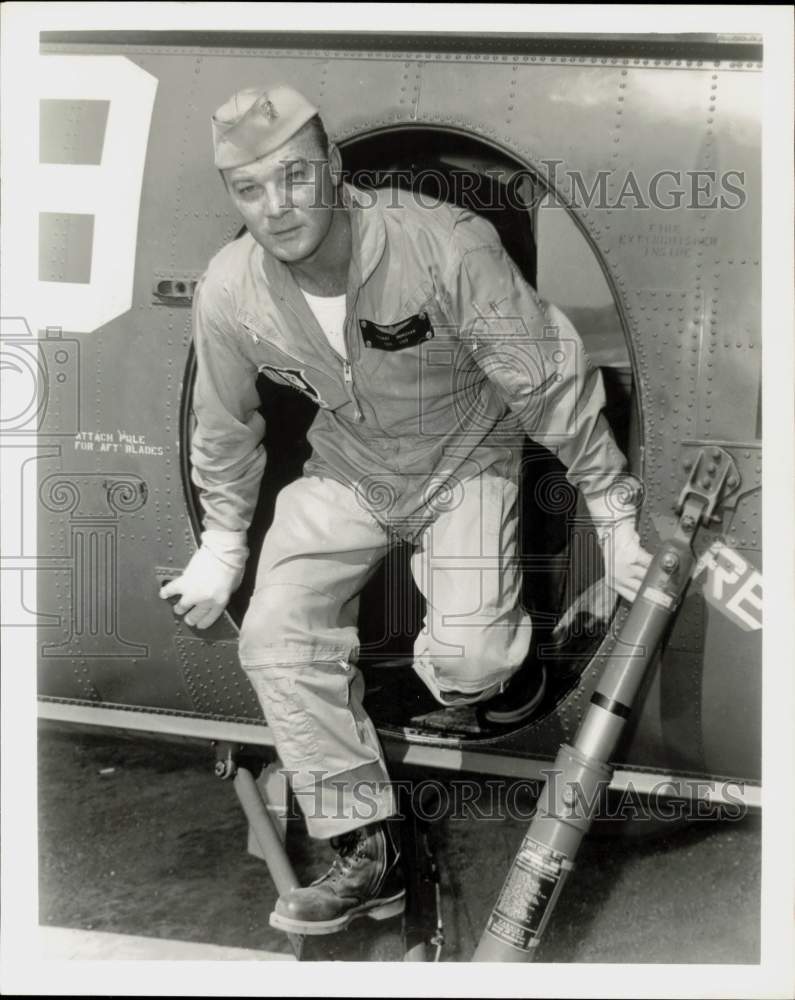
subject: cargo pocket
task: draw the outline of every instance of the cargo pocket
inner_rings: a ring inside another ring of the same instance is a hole
[[[326,779],[380,759],[380,750],[374,728],[361,707],[352,699],[351,684],[356,674],[344,660],[297,665],[248,673],[254,682],[281,758],[285,764],[304,772],[294,783],[298,788],[304,784]]]
[[[304,768],[312,766],[320,757],[320,744],[296,684],[295,672],[299,667],[267,668],[256,671],[249,671],[248,676],[253,683],[274,738],[280,758],[286,765]]]
[[[319,765],[329,777],[378,760],[380,753],[377,744],[374,748],[365,736],[367,716],[352,696],[351,687],[358,673],[344,661],[315,663],[310,667],[299,667],[299,674],[303,675],[298,681],[296,687],[320,750]]]

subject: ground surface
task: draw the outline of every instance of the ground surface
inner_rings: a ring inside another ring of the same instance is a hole
[[[52,725],[42,726],[39,745],[40,923],[54,927],[82,929],[291,955],[287,938],[267,925],[276,895],[263,862],[246,853],[247,825],[231,786],[213,777],[210,749],[93,733],[77,733]],[[751,817],[734,823],[701,822],[654,838],[598,835],[586,841],[539,948],[538,959],[545,962],[754,963],[759,961],[760,821]],[[438,821],[432,830],[440,870],[445,939],[442,960],[468,961],[528,824],[518,819],[476,820],[471,817]],[[314,940],[304,959],[399,960],[402,956],[399,919],[377,924],[365,919],[340,935]],[[304,882],[325,870],[328,855],[296,828],[288,842],[299,875]]]

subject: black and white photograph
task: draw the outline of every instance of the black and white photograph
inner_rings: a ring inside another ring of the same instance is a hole
[[[793,11],[791,6],[110,3],[6,3],[2,13],[2,757],[2,992],[67,995],[782,997],[795,990],[793,903]]]

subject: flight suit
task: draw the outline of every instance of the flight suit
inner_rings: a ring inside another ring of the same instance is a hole
[[[292,386],[314,401],[319,409],[308,435],[312,451],[301,478],[282,491],[259,558],[255,589],[241,628],[239,657],[258,695],[313,836],[330,836],[386,816],[395,809],[375,729],[361,706],[362,678],[356,665],[358,593],[396,537],[415,545],[412,572],[429,608],[414,650],[416,672],[440,700],[495,693],[521,664],[529,648],[531,623],[519,604],[517,471],[524,434],[556,452],[588,503],[602,504],[626,463],[604,420],[602,376],[589,364],[580,339],[561,311],[542,301],[524,281],[489,223],[468,211],[396,190],[369,192],[343,186],[353,234],[345,330],[347,359],[334,352],[287,267],[268,254],[247,234],[221,249],[195,290],[193,331],[198,363],[194,395],[197,423],[191,445],[192,479],[201,490],[205,530],[242,533],[250,524],[266,462],[256,375]]]

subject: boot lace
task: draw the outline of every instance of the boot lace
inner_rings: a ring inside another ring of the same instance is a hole
[[[337,852],[328,871],[319,881],[339,882],[346,879],[359,862],[367,859],[366,845],[367,839],[359,830],[355,830],[336,838],[332,838],[331,844]]]

